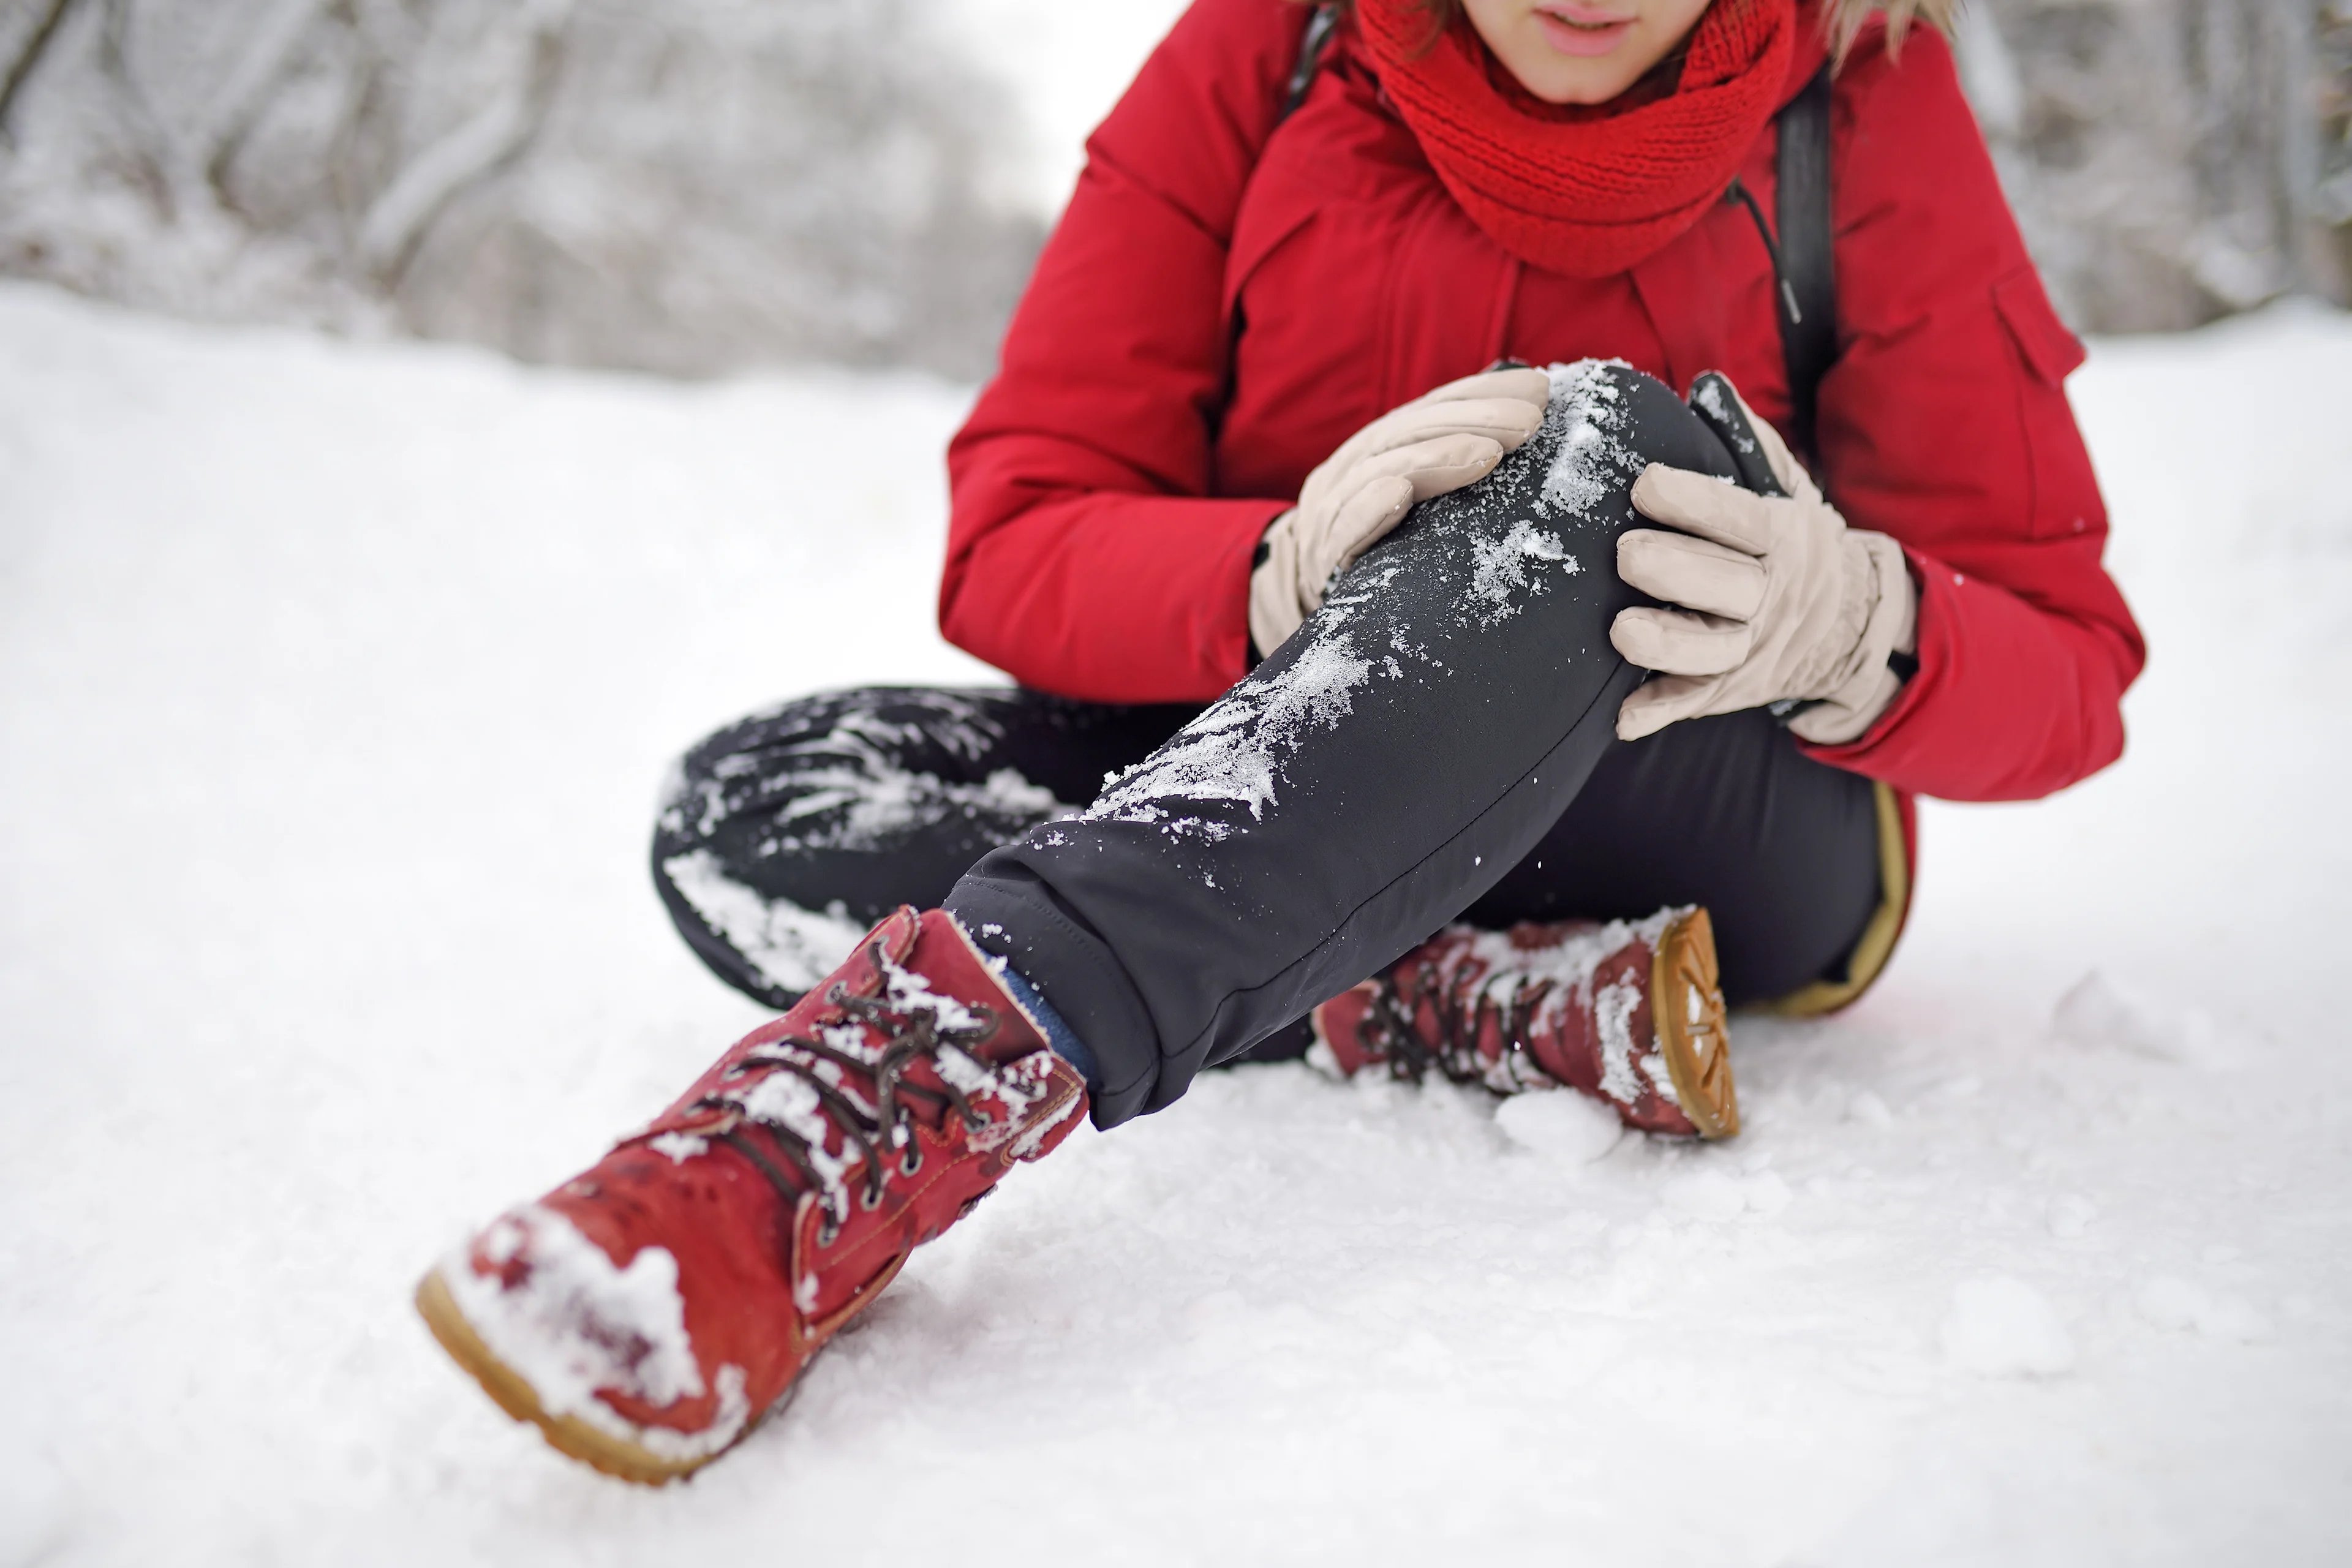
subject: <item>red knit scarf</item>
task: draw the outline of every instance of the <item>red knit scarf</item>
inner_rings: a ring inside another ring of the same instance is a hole
[[[1575,277],[1601,277],[1628,268],[1688,228],[1722,193],[1783,94],[1796,30],[1794,0],[1714,0],[1689,39],[1678,87],[1664,96],[1599,117],[1539,113],[1524,95],[1497,89],[1495,79],[1509,79],[1463,18],[1428,47],[1430,16],[1413,0],[1359,0],[1355,12],[1383,84],[1447,189],[1478,226],[1509,252],[1541,268]]]

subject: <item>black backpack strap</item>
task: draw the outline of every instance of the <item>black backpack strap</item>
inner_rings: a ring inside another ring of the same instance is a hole
[[[1814,452],[1818,386],[1837,353],[1830,142],[1831,68],[1826,63],[1778,116],[1777,193],[1778,268],[1780,274],[1781,334],[1791,408],[1792,445],[1806,455]]]
[[[1341,4],[1318,4],[1307,16],[1293,68],[1285,84],[1284,96],[1274,124],[1278,128],[1303,103],[1312,88],[1328,46],[1346,8]],[[1230,324],[1224,380],[1211,422],[1213,432],[1222,421],[1223,412],[1232,397],[1234,367],[1245,321],[1237,307]]]
[[[1278,126],[1300,107],[1310,90],[1329,42],[1340,19],[1343,6],[1338,4],[1317,5],[1305,26],[1297,59],[1286,88],[1285,98],[1276,121]]]

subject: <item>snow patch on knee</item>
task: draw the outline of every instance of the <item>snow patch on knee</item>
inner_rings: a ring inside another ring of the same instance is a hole
[[[1531,573],[1530,563],[1559,563],[1566,574],[1575,574],[1582,569],[1558,534],[1538,527],[1531,520],[1518,519],[1500,540],[1477,540],[1472,542],[1474,563],[1469,595],[1485,606],[1488,623],[1516,614],[1518,606],[1512,602],[1512,593],[1540,586]]]
[[[1567,364],[1556,363],[1548,368],[1551,387],[1541,438],[1555,444],[1537,504],[1538,511],[1549,516],[1554,509],[1579,516],[1597,506],[1607,496],[1614,479],[1629,467],[1638,472],[1639,460],[1622,438],[1628,415],[1622,392],[1611,372],[1633,370],[1624,361],[1588,359]]]
[[[1081,819],[1160,825],[1172,837],[1191,836],[1213,843],[1231,835],[1234,826],[1176,809],[1176,803],[1230,804],[1244,806],[1255,822],[1276,803],[1284,763],[1313,729],[1332,730],[1353,710],[1353,694],[1370,677],[1375,662],[1359,654],[1340,616],[1324,617],[1315,639],[1293,660],[1270,675],[1248,677],[1145,761],[1112,778]]]
[[[1573,529],[1608,521],[1601,511],[1609,496],[1638,473],[1643,460],[1624,438],[1630,415],[1620,375],[1632,370],[1621,361],[1588,360],[1549,367],[1551,392],[1542,428],[1523,450],[1525,462],[1541,465],[1540,481],[1528,500],[1499,509],[1481,508],[1470,543],[1470,575],[1461,599],[1465,625],[1490,626],[1517,614],[1527,597],[1543,592],[1549,566],[1564,576],[1577,575],[1585,569],[1560,532],[1541,525],[1548,520]],[[1519,505],[1531,506],[1533,515],[1509,515]]]

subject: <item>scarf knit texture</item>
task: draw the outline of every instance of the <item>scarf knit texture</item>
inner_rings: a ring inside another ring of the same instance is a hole
[[[1690,36],[1677,87],[1662,96],[1611,112],[1559,114],[1523,92],[1496,86],[1506,73],[1463,18],[1427,46],[1431,18],[1414,0],[1358,0],[1357,21],[1385,89],[1449,192],[1475,224],[1507,251],[1535,267],[1576,278],[1601,277],[1627,269],[1689,228],[1723,193],[1783,94],[1797,29],[1794,0],[1715,0]]]

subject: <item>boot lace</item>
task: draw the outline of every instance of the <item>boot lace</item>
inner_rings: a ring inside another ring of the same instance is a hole
[[[829,1243],[849,1219],[849,1195],[840,1175],[856,1160],[864,1163],[858,1204],[868,1211],[881,1204],[891,1163],[909,1177],[922,1167],[921,1145],[909,1126],[919,1108],[959,1118],[968,1131],[980,1131],[993,1121],[940,1066],[941,1051],[955,1050],[986,1072],[990,1069],[973,1052],[999,1031],[1001,1019],[985,1003],[955,1004],[970,1022],[949,1022],[936,1000],[898,1005],[885,995],[862,995],[837,980],[825,992],[824,1004],[856,1034],[865,1035],[866,1057],[843,1047],[835,1028],[781,1036],[724,1068],[728,1087],[693,1101],[693,1110],[734,1110],[760,1127],[792,1173],[784,1171],[739,1126],[715,1135],[744,1155],[792,1205],[803,1192],[817,1192],[825,1210],[819,1243]],[[754,1113],[744,1101],[757,1081],[775,1074],[790,1075],[813,1092],[819,1117],[800,1126]],[[867,951],[876,973],[887,976],[896,971],[878,935]],[[908,1080],[908,1070],[925,1060],[933,1064],[937,1086]],[[838,1158],[824,1150],[822,1133],[827,1125],[844,1135],[844,1149]],[[873,1095],[870,1104],[848,1089],[845,1079],[867,1079]],[[885,1159],[889,1150],[905,1151],[895,1163]]]
[[[1480,973],[1475,964],[1424,963],[1402,982],[1394,964],[1376,977],[1374,1000],[1357,1024],[1358,1040],[1367,1060],[1385,1062],[1392,1079],[1418,1084],[1433,1070],[1452,1081],[1509,1092],[1549,1079],[1532,1064],[1530,1030],[1556,984],[1550,977],[1531,979],[1507,970]],[[1479,1051],[1479,1039],[1488,1016],[1497,1020],[1503,1053],[1498,1061],[1486,1062]],[[1418,1026],[1424,1007],[1434,1016],[1433,1039]],[[1496,996],[1501,983],[1514,981],[1507,998]]]

